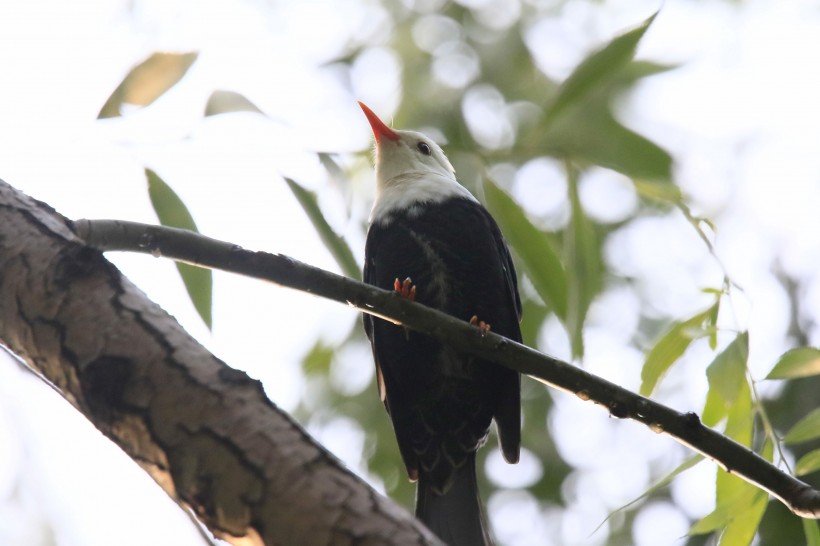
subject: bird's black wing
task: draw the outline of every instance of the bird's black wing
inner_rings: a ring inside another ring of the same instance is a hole
[[[419,424],[417,408],[418,402],[434,380],[436,360],[440,345],[437,341],[370,315],[364,315],[365,330],[371,342],[376,369],[380,395],[392,420],[399,447],[410,478],[414,481],[418,479],[418,441],[414,441]],[[402,223],[392,222],[386,225],[374,223],[368,231],[365,252],[364,282],[391,291],[396,278],[403,280],[409,277],[417,287],[416,301],[431,305],[430,288],[433,284],[433,266],[420,250],[418,243],[411,232]]]
[[[520,373],[508,373],[503,375],[502,380],[499,385],[501,392],[498,398],[498,405],[494,414],[498,433],[503,455],[506,461],[514,464],[519,459],[521,436]],[[509,326],[502,334],[514,341],[521,343],[522,339],[519,323],[522,317],[522,311],[516,271],[508,246],[497,224],[486,209],[481,208],[494,239],[498,254],[500,256],[504,274],[508,305],[514,310],[516,319],[514,326]]]

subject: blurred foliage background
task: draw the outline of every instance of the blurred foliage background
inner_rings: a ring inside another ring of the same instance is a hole
[[[351,130],[356,98],[364,101],[397,127],[424,131],[442,144],[462,182],[492,211],[511,245],[521,280],[525,343],[702,418],[785,468],[809,475],[818,468],[817,361],[816,309],[812,308],[813,268],[768,241],[743,238],[745,218],[738,220],[731,199],[742,192],[742,180],[732,189],[705,188],[691,181],[697,162],[675,136],[635,114],[646,83],[687,67],[638,55],[647,36],[658,31],[656,19],[673,18],[680,9],[640,3],[619,9],[604,2],[471,0],[347,0],[332,7],[316,2],[253,5],[276,33],[286,22],[314,31],[321,17],[349,13],[332,39],[318,34],[275,52],[275,64],[257,70],[274,72],[309,59],[319,78],[345,98],[344,112],[325,101],[314,113],[319,120],[282,119],[288,104],[274,104],[237,78],[216,78],[201,101],[200,117],[187,116],[189,129],[207,118],[260,119],[290,134],[320,175],[299,176],[283,165],[269,183],[283,185],[295,198],[286,204],[306,215],[339,271],[358,277],[373,181],[369,151],[318,135],[322,119],[335,129]],[[608,418],[604,411],[525,379],[522,396],[524,420],[522,463],[514,467],[503,464],[494,439],[480,452],[480,483],[498,544],[762,544],[820,544],[817,526],[791,515],[782,505],[646,428]],[[345,319],[310,336],[310,346],[299,350],[301,374],[292,388],[300,393],[292,414],[357,472],[410,509],[414,488],[406,478],[388,419],[378,399],[369,349],[358,319]],[[130,71],[99,109],[100,123],[116,123],[152,110],[166,111],[205,58],[190,50],[149,54]],[[161,223],[193,227],[203,212],[173,189],[186,183],[169,168],[147,172],[151,202]],[[180,268],[192,302],[207,326],[211,327],[212,277]],[[733,259],[737,251],[726,240],[751,249],[758,244],[774,249],[755,262]],[[731,2],[711,2],[724,21],[743,15]],[[763,268],[768,276],[762,290],[737,264]],[[190,138],[184,129],[155,145],[173,150],[172,140]],[[772,315],[779,323],[774,331],[754,314]],[[782,297],[771,309],[766,289]],[[131,15],[139,21],[141,3],[135,2]],[[243,126],[226,124],[219,131],[236,131]],[[178,153],[175,161],[199,161]],[[815,238],[799,249],[815,249]],[[300,90],[284,89],[285,99]]]

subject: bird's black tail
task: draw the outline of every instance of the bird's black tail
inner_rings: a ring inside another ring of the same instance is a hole
[[[475,463],[475,453],[471,453],[462,467],[456,471],[455,481],[443,495],[436,492],[429,479],[422,473],[418,482],[416,500],[416,516],[432,531],[449,546],[491,546],[492,542],[488,533],[477,485]]]

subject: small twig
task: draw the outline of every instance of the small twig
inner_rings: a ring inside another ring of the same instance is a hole
[[[682,413],[627,390],[563,361],[551,357],[491,332],[481,334],[467,323],[446,314],[399,297],[393,293],[303,263],[286,256],[245,250],[241,247],[183,230],[112,220],[78,220],[74,225],[76,232],[90,245],[102,251],[136,251],[169,258],[204,267],[219,269],[265,280],[347,304],[363,312],[378,316],[431,336],[464,353],[478,356],[526,374],[553,387],[569,392],[606,408],[613,417],[632,419],[643,423],[656,433],[664,433],[715,462],[727,471],[740,477],[775,496],[797,515],[808,518],[820,518],[820,491],[785,473],[748,448],[702,424],[696,413]]]

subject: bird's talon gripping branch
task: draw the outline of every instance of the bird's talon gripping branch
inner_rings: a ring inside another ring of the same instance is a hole
[[[407,277],[404,281],[400,281],[398,277],[394,281],[394,290],[399,296],[412,302],[415,300],[416,292],[416,286],[412,282],[411,278]]]
[[[480,330],[482,335],[483,335],[491,331],[491,326],[487,323],[478,319],[477,315],[473,315],[470,319],[469,323],[474,326],[475,326]]]
[[[403,282],[397,277],[394,281],[394,291],[398,296],[411,302],[415,301],[416,293],[416,286],[412,282],[411,278],[407,277]],[[403,326],[406,341],[410,341],[410,330]]]

